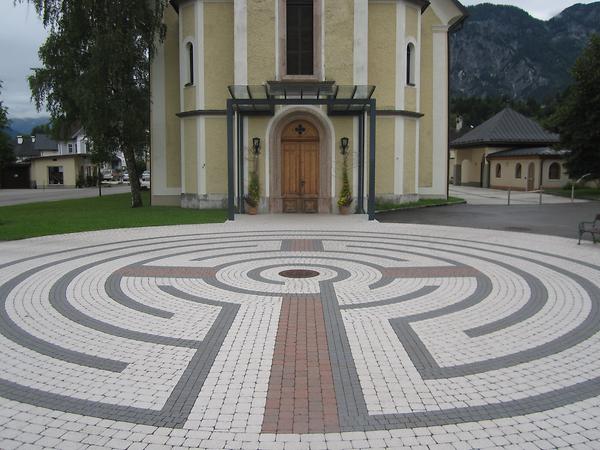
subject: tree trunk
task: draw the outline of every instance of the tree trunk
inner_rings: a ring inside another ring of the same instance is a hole
[[[132,208],[142,207],[143,205],[141,194],[141,189],[139,169],[136,163],[135,153],[133,149],[124,148],[123,151],[126,162],[129,175],[131,194],[131,202]]]
[[[102,197],[102,188],[101,188],[103,176],[101,171],[100,164],[98,164],[97,169],[97,181],[99,197]]]

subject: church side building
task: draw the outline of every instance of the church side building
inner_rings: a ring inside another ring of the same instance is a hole
[[[448,171],[448,107],[449,33],[467,16],[464,7],[455,0],[399,0],[379,1],[357,0],[173,0],[164,15],[168,36],[159,47],[151,71],[152,98],[151,129],[152,202],[156,205],[179,205],[190,208],[228,207],[231,216],[243,210],[251,174],[257,172],[260,186],[260,212],[304,212],[337,213],[345,159],[356,211],[373,213],[375,198],[396,202],[446,196]]]

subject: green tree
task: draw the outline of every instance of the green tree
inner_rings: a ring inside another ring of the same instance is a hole
[[[149,70],[156,42],[164,39],[165,28],[162,19],[167,0],[15,0],[33,3],[51,33],[38,52],[44,67],[36,69],[29,79],[32,95],[39,110],[45,104],[51,115],[53,125],[59,130],[79,120],[92,144],[92,158],[96,161],[110,160],[117,149],[123,151],[129,172],[133,208],[142,205],[137,161],[148,147],[150,104]]]
[[[8,129],[9,125],[7,112],[7,108],[5,108],[2,101],[0,101],[0,175],[1,177],[1,172],[5,164],[12,162],[16,159],[15,158],[12,147],[10,143],[10,139],[6,131]],[[2,83],[0,80],[0,92],[1,94]]]
[[[50,123],[48,123],[44,124],[36,125],[31,131],[31,135],[43,134],[52,136],[53,131]]]
[[[560,134],[562,147],[573,151],[567,162],[567,169],[571,178],[577,178],[590,172],[596,180],[600,178],[600,35],[593,35],[588,45],[574,64],[572,71],[574,82],[568,91],[562,103],[553,118],[557,130]]]

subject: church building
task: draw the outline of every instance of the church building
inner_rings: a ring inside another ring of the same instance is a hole
[[[258,211],[266,213],[338,213],[345,170],[352,198],[352,210],[373,217],[376,200],[398,203],[426,198],[446,198],[448,171],[448,113],[449,35],[466,17],[466,9],[455,0],[173,0],[165,11],[166,39],[159,45],[151,70],[152,108],[151,115],[152,201],[153,205],[179,205],[190,208],[228,208],[230,219],[246,210],[246,197],[258,178]]]

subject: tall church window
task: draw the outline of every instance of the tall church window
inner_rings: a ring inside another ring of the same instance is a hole
[[[413,43],[409,43],[407,47],[407,68],[406,81],[407,85],[414,86],[415,84],[415,47]]]
[[[314,75],[314,9],[313,0],[286,0],[286,55],[287,75]]]
[[[193,85],[194,83],[194,48],[192,43],[188,42],[186,46],[187,55],[187,63],[188,75],[187,73],[188,78],[186,86],[187,85]]]

